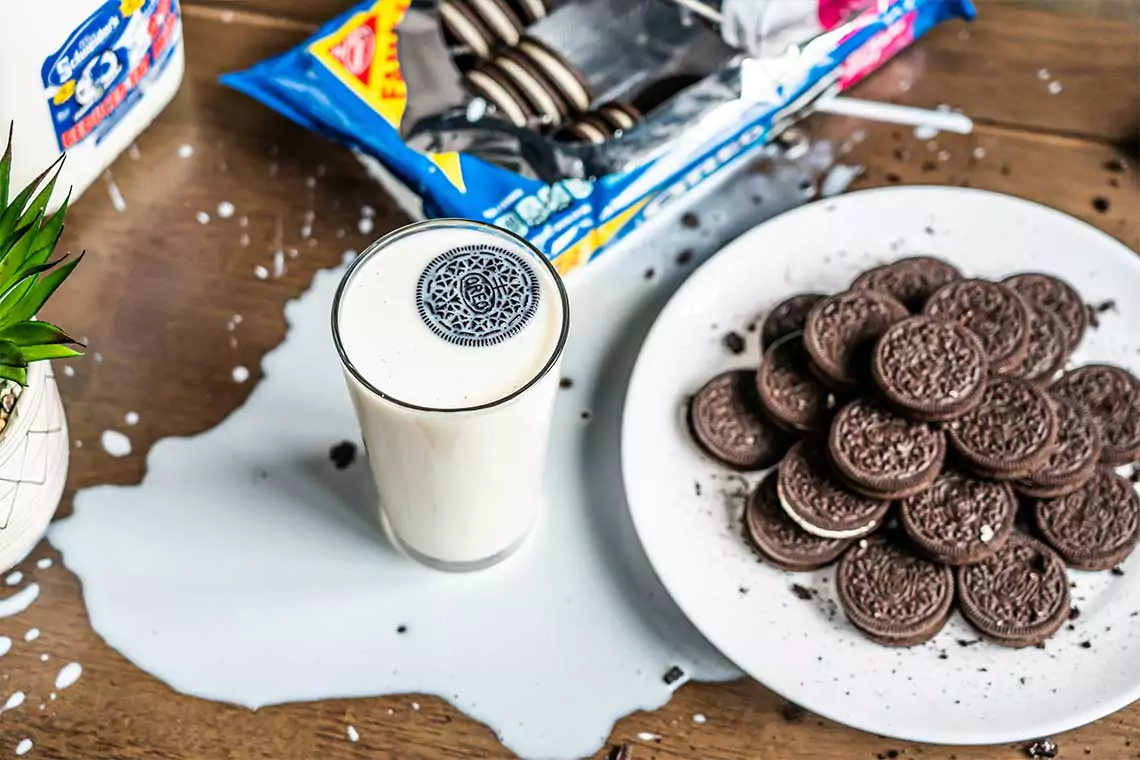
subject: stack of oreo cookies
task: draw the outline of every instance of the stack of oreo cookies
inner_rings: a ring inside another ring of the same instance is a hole
[[[760,331],[764,356],[758,371],[738,370],[717,376],[696,394],[689,409],[693,436],[706,454],[739,471],[771,468],[751,495],[745,513],[745,535],[758,554],[771,565],[791,572],[818,569],[838,560],[838,596],[851,623],[870,639],[888,646],[911,646],[934,637],[955,607],[990,641],[1013,647],[1041,644],[1067,621],[1070,608],[1066,568],[1107,571],[1125,559],[1140,541],[1140,500],[1131,482],[1113,469],[1140,460],[1140,381],[1124,369],[1098,363],[1062,371],[1087,327],[1087,307],[1069,284],[1047,274],[1018,274],[999,282],[966,278],[950,264],[930,257],[913,257],[865,272],[843,294],[797,294],[772,308]]]

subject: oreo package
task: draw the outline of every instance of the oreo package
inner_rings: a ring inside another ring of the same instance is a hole
[[[312,130],[347,145],[380,163],[384,173],[419,196],[426,216],[470,218],[489,222],[521,235],[545,252],[563,275],[592,260],[654,218],[677,215],[808,111],[815,100],[845,91],[942,20],[974,17],[971,0],[751,0],[748,27],[726,14],[720,29],[718,0],[706,0],[710,13],[698,15],[672,0],[368,0],[332,20],[298,48],[221,80]]]

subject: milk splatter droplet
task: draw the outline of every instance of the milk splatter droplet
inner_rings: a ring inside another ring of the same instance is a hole
[[[659,741],[662,737],[658,734],[647,732],[642,732],[638,734],[638,739],[642,741]]]
[[[920,125],[914,128],[914,138],[921,140],[930,140],[939,134],[939,130],[931,125]]]
[[[48,569],[53,566],[53,559],[44,557],[37,561],[36,565],[38,569],[44,570]]]
[[[358,229],[361,234],[370,234],[374,228],[374,224],[372,219],[368,217],[362,217],[358,223]]]
[[[1049,70],[1046,68],[1042,68],[1037,71],[1037,78],[1042,81],[1046,81],[1049,80],[1051,75]]]
[[[357,255],[357,251],[349,249],[351,250],[345,250],[342,254],[342,264],[348,264],[354,260]]]
[[[420,707],[419,703],[415,702],[411,702],[411,706],[414,711],[419,711]]]
[[[63,367],[63,374],[68,377],[74,377],[75,373],[74,367],[69,364],[65,364]]]
[[[284,252],[279,250],[274,253],[273,260],[273,274],[274,278],[279,278],[286,272]]]
[[[195,148],[192,145],[184,144],[179,147],[178,152],[179,157],[183,159],[188,159],[194,156],[195,152]]]
[[[369,205],[365,205],[361,207],[360,213],[363,218],[373,218],[375,215],[375,209]]]
[[[26,642],[30,642],[34,641],[39,638],[41,633],[40,629],[36,628],[30,628],[25,634],[24,639]]]
[[[22,756],[26,754],[33,748],[34,744],[30,738],[23,738],[17,745],[15,749],[15,755]]]
[[[217,214],[220,218],[225,219],[232,217],[235,211],[234,205],[228,201],[221,201],[217,207]]]
[[[23,577],[23,573],[19,571],[15,571],[8,575],[5,579],[5,583],[10,586],[16,585],[22,581]]]
[[[232,377],[235,382],[240,384],[245,382],[249,379],[250,373],[248,369],[244,366],[235,366],[232,371]]]
[[[354,743],[358,741],[360,737],[359,732],[355,729],[353,725],[347,725],[347,735],[349,740]]]
[[[1047,88],[1050,93],[1055,95],[1060,93],[1064,89],[1061,83],[1057,81],[1053,81],[1049,83]]]
[[[699,724],[704,724],[707,719],[705,715],[699,713],[693,715],[692,718],[693,722]]]
[[[227,24],[232,23],[235,17],[235,13],[231,10],[226,10],[221,13],[220,18],[221,22]]]
[[[40,588],[37,583],[31,583],[12,595],[0,600],[0,619],[14,616],[26,610],[35,601],[39,594]]]
[[[204,211],[198,211],[196,215],[196,219],[199,224],[205,225],[210,222],[210,217],[208,213]]]
[[[983,159],[986,155],[986,148],[979,146],[974,149],[972,154],[975,159]]]
[[[124,420],[126,424],[130,426],[134,426],[138,424],[139,420],[139,416],[137,412],[132,411],[128,411],[125,415]]]
[[[17,691],[10,696],[0,711],[1,712],[17,708],[25,702],[25,696],[23,692]]]
[[[83,669],[79,663],[71,662],[60,669],[55,681],[55,688],[58,690],[63,690],[73,685],[82,675]]]
[[[823,197],[832,197],[845,191],[851,184],[863,171],[863,167],[843,164],[836,164],[828,173],[821,186],[819,194]]]
[[[267,269],[262,265],[257,265],[254,269],[254,273],[257,278],[263,280],[267,278],[269,273]]]
[[[46,653],[42,653],[40,657],[41,662],[45,662],[49,661],[50,657],[50,655]]]
[[[12,643],[10,638],[6,636],[0,636],[0,656],[7,654],[11,649]]]
[[[113,430],[104,430],[101,435],[101,444],[106,453],[113,457],[119,458],[124,457],[130,454],[132,449],[130,439],[121,432]]]
[[[142,157],[139,149],[135,143],[133,143],[129,146],[128,151],[129,157],[133,160],[138,160]]]
[[[96,352],[93,354],[93,358],[96,363],[102,363],[103,359],[102,353]]]
[[[120,189],[115,182],[112,174],[110,170],[104,172],[104,178],[112,205],[118,213],[123,213],[127,210],[127,205]]]

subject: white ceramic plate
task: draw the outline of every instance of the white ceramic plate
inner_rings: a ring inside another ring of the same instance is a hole
[[[1040,649],[1009,650],[979,639],[958,613],[931,643],[903,651],[868,642],[847,623],[833,593],[834,567],[806,574],[786,574],[758,563],[739,535],[745,483],[702,455],[691,442],[685,422],[686,399],[721,369],[755,366],[759,355],[757,336],[745,327],[780,300],[798,291],[843,291],[859,271],[913,252],[945,257],[969,275],[999,277],[1025,270],[1049,271],[1071,282],[1090,304],[1114,298],[1118,311],[1102,314],[1100,327],[1087,333],[1075,361],[1110,361],[1140,373],[1140,261],[1131,250],[1092,227],[1045,207],[995,194],[948,188],[905,188],[863,192],[803,207],[757,227],[722,250],[688,280],[667,305],[645,341],[631,381],[624,412],[622,450],[624,480],[635,526],[653,566],[680,607],[712,643],[750,675],[790,700],[824,716],[867,731],[908,740],[960,744],[999,743],[1052,734],[1095,720],[1140,698],[1140,562],[1135,557],[1124,566],[1125,574],[1071,572],[1073,601],[1082,614]],[[735,329],[748,337],[747,353],[733,357],[721,344],[725,332]],[[809,601],[793,593],[793,583],[813,590]]]

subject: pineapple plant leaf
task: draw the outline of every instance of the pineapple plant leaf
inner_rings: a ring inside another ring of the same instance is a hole
[[[26,385],[28,364],[36,361],[81,356],[84,347],[56,325],[36,319],[36,315],[83,258],[83,254],[73,259],[63,256],[49,261],[61,236],[71,193],[51,216],[47,216],[47,208],[57,184],[64,159],[63,155],[13,197],[10,185],[13,144],[11,127],[7,147],[0,161],[0,379]]]

